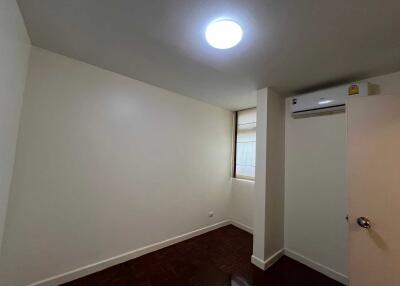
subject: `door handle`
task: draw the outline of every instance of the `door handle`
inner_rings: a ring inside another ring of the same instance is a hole
[[[368,229],[372,228],[371,227],[371,222],[368,218],[364,217],[359,217],[357,220],[358,225],[363,228]]]

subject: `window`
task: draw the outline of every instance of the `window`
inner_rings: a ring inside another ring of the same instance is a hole
[[[234,172],[234,177],[236,178],[254,180],[255,178],[256,148],[256,108],[252,108],[236,112],[235,145]]]

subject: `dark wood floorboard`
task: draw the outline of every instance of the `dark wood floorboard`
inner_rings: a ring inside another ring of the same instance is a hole
[[[340,286],[343,285],[289,258],[283,257],[265,272],[252,265],[250,261],[252,250],[252,236],[245,232],[233,226],[227,226],[222,228],[143,256],[68,283],[64,286],[125,286],[129,285],[140,286],[246,286],[266,285],[264,286]]]

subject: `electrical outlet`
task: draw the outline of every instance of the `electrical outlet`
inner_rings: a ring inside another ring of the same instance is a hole
[[[213,210],[212,212],[211,210],[208,214],[208,218],[209,216],[210,218],[214,216]]]

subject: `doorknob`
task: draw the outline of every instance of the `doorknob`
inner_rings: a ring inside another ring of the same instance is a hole
[[[365,217],[359,217],[357,220],[357,222],[359,226],[364,228],[369,229],[371,228],[371,223],[369,219]]]

